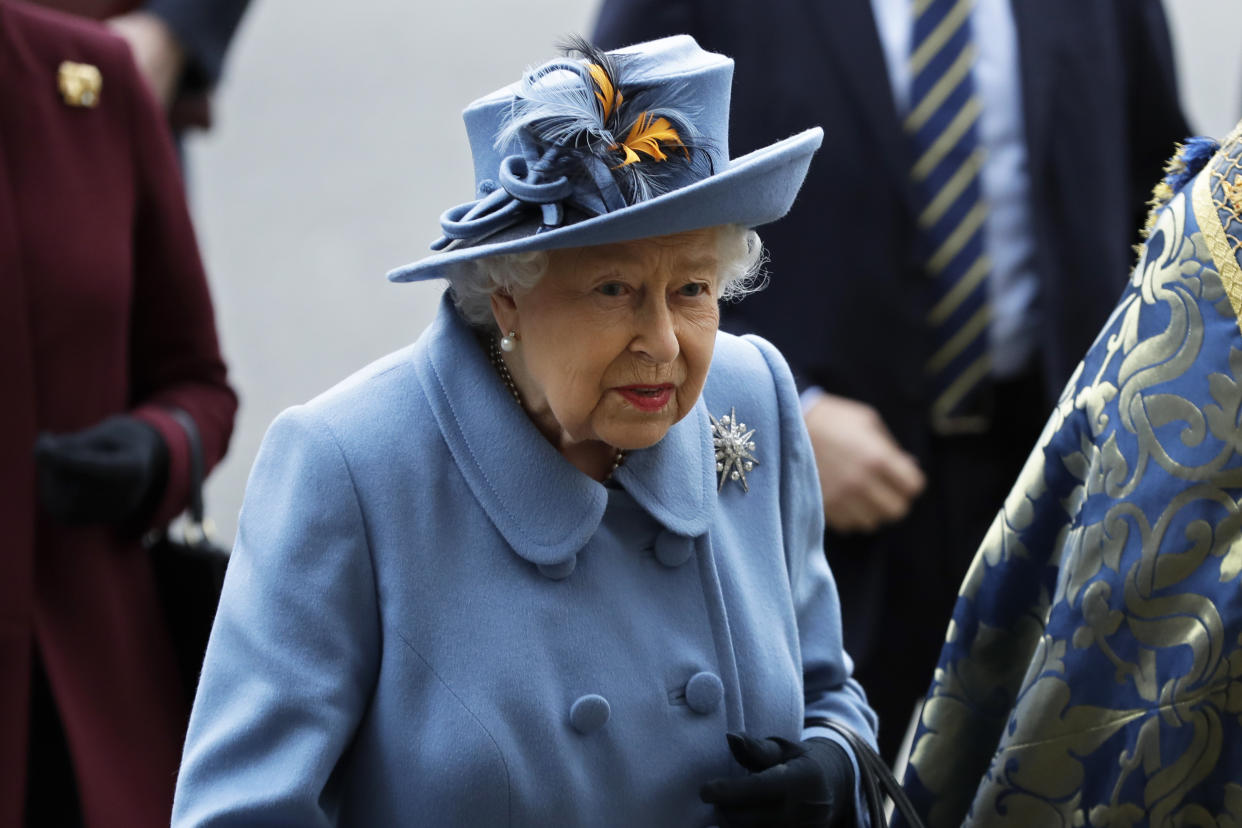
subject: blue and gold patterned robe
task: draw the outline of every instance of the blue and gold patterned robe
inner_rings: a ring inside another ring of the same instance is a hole
[[[1242,358],[1242,267],[1242,126],[1192,179],[1183,153],[1157,194],[1167,204],[1154,214],[1139,262],[1116,309],[1074,375],[966,576],[919,724],[905,785],[930,826],[1242,826]]]

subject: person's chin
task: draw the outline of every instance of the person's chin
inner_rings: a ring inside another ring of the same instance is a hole
[[[627,412],[628,416],[616,419],[598,431],[602,439],[609,444],[627,451],[648,448],[661,441],[675,422],[674,414],[670,409],[659,412],[649,413]]]

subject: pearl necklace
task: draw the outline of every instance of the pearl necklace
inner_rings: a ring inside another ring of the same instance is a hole
[[[490,360],[503,382],[510,392],[516,403],[525,411],[522,399],[506,363],[503,358],[501,350],[495,337],[490,337],[488,347]],[[601,482],[606,482],[610,480],[625,458],[625,451],[617,448],[611,467]]]

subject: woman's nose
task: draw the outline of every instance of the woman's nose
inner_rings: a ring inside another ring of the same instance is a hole
[[[679,353],[680,347],[676,333],[675,318],[665,302],[647,302],[639,315],[636,334],[631,345],[631,350],[642,354],[654,362],[665,363],[673,361]]]

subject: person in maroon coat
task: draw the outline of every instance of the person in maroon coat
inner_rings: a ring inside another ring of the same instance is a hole
[[[123,42],[97,24],[0,0],[0,418],[0,821],[0,828],[22,825],[146,826],[167,825],[188,708],[140,534],[174,517],[186,503],[190,478],[188,437],[169,409],[186,411],[198,426],[208,468],[220,459],[227,445],[237,404],[218,347],[211,305],[167,126]]]

